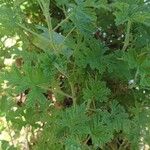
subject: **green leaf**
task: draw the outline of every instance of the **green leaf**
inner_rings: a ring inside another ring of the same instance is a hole
[[[149,19],[150,21],[150,15],[149,15],[150,13],[148,9],[149,9],[149,5],[145,5],[144,3],[139,5],[133,1],[129,2],[118,2],[114,3],[114,7],[118,9],[114,12],[115,17],[116,15],[116,20],[115,20],[117,25],[123,24],[124,23],[130,20],[132,22],[136,22],[144,24],[149,26],[150,24]]]
[[[58,33],[53,31],[51,32],[49,32],[47,28],[41,26],[37,26],[37,30],[38,29],[42,30],[42,33],[40,34],[34,35],[33,33],[33,37],[32,41],[34,45],[41,49],[45,52],[50,55],[56,52],[64,55],[65,56],[69,57],[73,54],[72,53],[71,49],[67,48],[67,46],[65,44],[65,37],[62,35]]]
[[[37,87],[36,87],[32,88],[32,89],[27,96],[27,98],[26,103],[27,107],[35,107],[36,104],[41,104],[39,105],[44,106],[45,105],[47,100],[45,96],[43,94],[44,91]]]
[[[9,104],[6,96],[2,96],[1,98],[0,96],[0,116],[5,116],[9,108],[9,105],[7,104]]]
[[[102,44],[95,40],[91,38],[92,39],[89,39],[84,43],[81,44],[79,48],[75,52],[76,64],[80,67],[86,68],[89,65],[93,71],[94,70],[96,69],[99,70],[99,73],[103,73],[105,71],[106,67],[107,60],[104,55],[103,55],[106,50],[107,50]],[[86,48],[85,44],[86,42],[88,46]]]
[[[110,90],[106,87],[106,83],[104,82],[103,81],[90,79],[88,83],[86,88],[84,89],[83,98],[87,101],[92,101],[94,100],[100,102],[106,102],[110,93]]]
[[[94,11],[90,8],[86,7],[83,2],[82,2],[77,5],[78,6],[73,5],[73,10],[72,10],[74,15],[71,18],[71,19],[78,30],[86,35],[86,34],[90,34],[94,31],[94,27],[95,28],[93,24],[96,22],[96,15]]]

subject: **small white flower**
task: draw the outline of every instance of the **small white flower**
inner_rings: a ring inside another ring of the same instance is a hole
[[[130,79],[132,80],[129,80],[128,84],[130,85],[135,83],[134,79]]]
[[[122,34],[121,36],[123,39],[124,35],[124,34]]]
[[[103,35],[104,39],[106,37],[106,33],[104,31]]]
[[[137,90],[139,90],[139,87],[134,88]]]

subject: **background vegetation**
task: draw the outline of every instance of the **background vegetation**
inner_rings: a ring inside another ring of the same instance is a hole
[[[150,51],[150,2],[142,0],[0,0],[0,7],[0,92],[0,144],[2,150],[22,149],[29,150],[112,150],[144,150],[150,143]]]

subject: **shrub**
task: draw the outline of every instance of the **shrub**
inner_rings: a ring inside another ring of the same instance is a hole
[[[2,123],[0,127],[2,137],[4,132],[8,132],[8,138],[1,139],[1,149],[20,149],[26,145],[26,149],[47,150],[125,150],[136,150],[150,144],[150,108],[150,100],[149,96],[150,92],[150,56],[149,52],[150,44],[150,2],[142,0],[52,0],[3,0],[0,4],[0,33],[1,42],[0,46],[1,50],[0,55],[0,81],[1,85],[0,104],[0,114]],[[26,136],[24,139],[25,144],[23,146],[19,141],[23,128]]]

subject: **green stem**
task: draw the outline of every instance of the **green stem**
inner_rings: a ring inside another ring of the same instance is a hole
[[[64,96],[71,98],[74,98],[72,96],[60,90],[54,89],[53,91]]]
[[[134,81],[136,84],[137,80],[139,73],[139,68],[138,66],[135,74]]]
[[[71,90],[73,102],[73,105],[75,108],[76,104],[76,96],[74,86],[71,82],[69,82]]]
[[[53,31],[54,31],[58,28],[71,17],[72,14],[69,15],[63,20],[54,28],[53,27]]]
[[[64,43],[70,34],[74,31],[75,27],[73,27],[66,36],[63,41],[59,46],[59,50],[60,49],[64,46]]]
[[[124,44],[122,49],[124,52],[127,48],[129,44],[130,40],[130,35],[131,25],[131,21],[129,20],[127,24],[127,28],[125,38]]]
[[[84,145],[86,145],[90,138],[91,138],[88,134],[88,136],[84,142]]]
[[[31,30],[20,24],[17,24],[17,25],[26,31],[32,34],[33,35],[34,35],[45,40],[47,39],[43,36],[42,36],[35,32]]]
[[[90,109],[91,100],[88,100],[86,105],[86,109]]]
[[[74,98],[72,96],[60,90],[55,88],[56,89],[50,89],[52,88],[45,87],[41,85],[37,85],[37,87],[39,87],[43,89],[53,91],[51,92],[57,93],[64,96],[71,98]]]
[[[46,24],[47,22],[49,36],[50,40],[52,43],[51,44],[55,52],[56,54],[57,52],[57,48],[55,44],[54,45],[53,35],[52,24],[51,17],[49,13],[49,6],[50,2],[46,3],[42,0],[38,0],[39,3],[44,15],[46,19]]]

